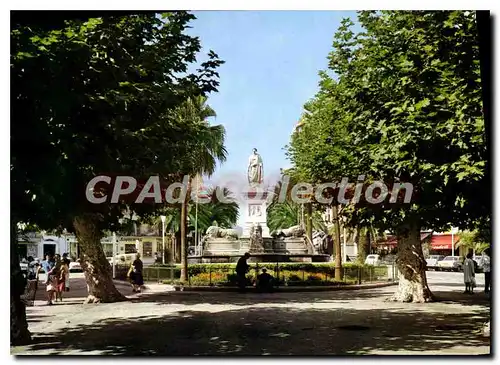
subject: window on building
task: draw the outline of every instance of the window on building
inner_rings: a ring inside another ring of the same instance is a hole
[[[112,257],[113,255],[113,245],[108,243],[104,243],[106,244],[103,244],[103,249],[106,257]]]
[[[153,252],[152,246],[152,242],[143,242],[143,256],[146,257],[152,257],[153,253],[152,250]]]
[[[125,254],[137,253],[136,252],[136,246],[133,242],[132,244],[125,244]]]

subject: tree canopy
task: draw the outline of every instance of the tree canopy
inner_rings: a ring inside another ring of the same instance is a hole
[[[412,204],[375,207],[359,207],[350,210],[352,222],[376,218],[377,223],[387,228],[393,228],[411,216],[419,220],[421,225],[429,229],[444,230],[451,224],[461,227],[472,227],[489,211],[484,209],[487,199],[474,197],[489,190],[490,181],[486,179],[485,165],[487,158],[482,110],[477,32],[474,12],[454,11],[363,11],[358,13],[358,20],[363,30],[357,35],[352,31],[353,21],[345,19],[334,38],[333,49],[329,56],[329,73],[322,72],[319,92],[305,107],[302,130],[293,136],[288,151],[295,166],[306,173],[315,182],[338,181],[339,177],[347,177],[355,184],[358,174],[364,174],[367,181],[381,180],[387,183],[394,181],[411,182],[414,187]]]
[[[63,228],[75,231],[80,245],[81,263],[89,289],[88,302],[125,300],[114,286],[100,240],[105,229],[116,231],[124,211],[137,211],[141,215],[159,208],[154,204],[130,204],[124,198],[117,203],[94,204],[87,201],[87,183],[97,175],[128,175],[140,180],[155,175],[169,182],[181,182],[182,175],[191,173],[196,164],[195,155],[209,150],[202,160],[206,164],[223,158],[224,129],[220,126],[212,126],[204,120],[201,108],[208,94],[217,90],[218,80],[217,67],[223,63],[213,51],[209,51],[207,60],[194,72],[188,72],[188,66],[194,63],[201,48],[199,39],[186,34],[186,29],[195,16],[183,10],[161,14],[149,13],[126,14],[114,13],[101,17],[65,20],[64,24],[52,28],[45,25],[16,23],[11,31],[12,131],[11,141],[12,221],[38,224],[42,229]],[[112,185],[100,191],[111,194]]]
[[[301,130],[294,133],[288,151],[296,170],[312,183],[331,182],[339,183],[341,178],[348,178],[354,185],[361,174],[365,188],[375,182],[385,184],[390,195],[394,187],[409,183],[413,186],[410,202],[403,200],[404,190],[394,197],[388,196],[377,204],[365,200],[347,205],[342,211],[351,226],[368,226],[395,231],[398,238],[398,254],[399,284],[393,300],[422,302],[432,300],[425,273],[426,266],[420,241],[421,227],[441,232],[454,226],[465,230],[480,227],[483,232],[488,229],[490,218],[491,183],[487,169],[488,157],[482,103],[478,36],[474,11],[360,11],[357,17],[363,31],[354,34],[352,19],[345,19],[335,35],[327,72],[321,73],[320,90],[312,101],[306,104]],[[377,187],[375,197],[383,192]]]
[[[201,49],[199,39],[185,34],[186,28],[194,16],[186,12],[172,12],[160,17],[152,13],[65,21],[63,28],[47,30],[41,27],[22,25],[12,30],[11,68],[12,88],[12,148],[11,167],[13,215],[18,220],[37,223],[42,228],[64,227],[71,228],[71,218],[83,212],[96,212],[100,214],[103,228],[115,224],[124,207],[120,205],[91,205],[85,200],[85,185],[93,177],[102,173],[130,175],[139,177],[155,174],[166,177],[178,172],[184,163],[187,144],[193,145],[211,130],[211,126],[176,117],[175,111],[190,97],[194,98],[216,90],[218,84],[216,68],[222,63],[214,52],[209,51],[209,60],[201,64],[197,72],[188,74],[188,65],[196,61],[196,55]]]

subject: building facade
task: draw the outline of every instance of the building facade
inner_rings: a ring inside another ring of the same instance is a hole
[[[63,235],[59,236],[49,235],[44,235],[40,233],[30,233],[19,238],[18,245],[18,254],[21,259],[31,257],[43,260],[47,254],[59,254],[68,253],[71,258],[75,259],[79,257],[79,252],[78,241],[74,235]],[[134,253],[138,252],[147,261],[153,259],[155,252],[160,256],[163,249],[162,236],[116,236],[116,255]],[[113,236],[107,236],[100,240],[106,257],[113,257]],[[170,250],[172,241],[170,236],[165,236],[165,249]]]
[[[42,233],[28,233],[19,238],[18,245],[18,254],[21,259],[30,257],[44,259],[47,254],[61,254],[69,252],[69,246],[65,236],[46,235]]]

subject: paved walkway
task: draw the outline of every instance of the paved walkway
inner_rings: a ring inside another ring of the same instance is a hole
[[[384,302],[396,288],[390,287],[352,291],[305,293],[243,294],[218,292],[158,292],[154,289],[144,295],[132,297],[130,302],[92,305],[82,305],[79,298],[74,297],[54,306],[47,306],[40,302],[27,310],[30,329],[34,336],[34,344],[10,349],[13,354],[42,354],[155,355],[296,355],[429,354],[490,354],[490,340],[475,333],[489,317],[489,301],[483,293],[471,295],[462,294],[463,289],[459,285],[461,276],[450,276],[455,282],[450,283],[434,280],[430,274],[431,289],[443,301],[426,304],[409,304]],[[129,287],[119,287],[126,294],[131,292]]]

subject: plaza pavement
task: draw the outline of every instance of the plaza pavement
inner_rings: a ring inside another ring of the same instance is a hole
[[[426,304],[403,304],[384,301],[394,292],[395,287],[349,291],[259,294],[255,293],[242,294],[227,292],[165,292],[161,285],[151,285],[146,294],[132,295],[129,285],[118,285],[119,290],[130,297],[129,302],[91,305],[81,305],[85,289],[83,278],[73,275],[72,290],[62,303],[47,307],[43,301],[37,301],[35,306],[27,308],[28,321],[35,342],[28,346],[10,348],[13,355],[265,355],[483,355],[490,354],[490,341],[479,333],[482,324],[489,319],[490,300],[481,291],[484,283],[482,274],[478,274],[478,292],[473,295],[463,294],[463,273],[428,272],[431,289],[440,301]]]

